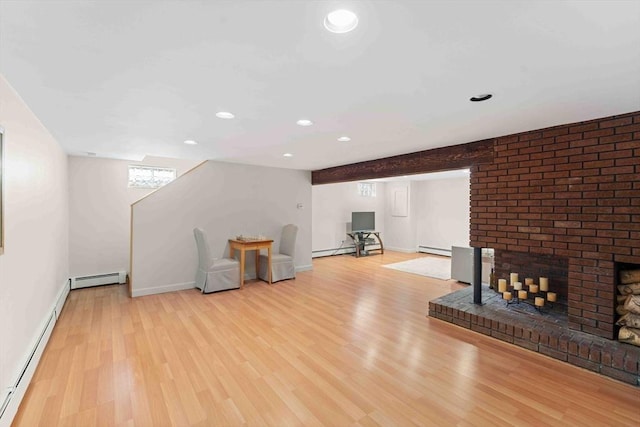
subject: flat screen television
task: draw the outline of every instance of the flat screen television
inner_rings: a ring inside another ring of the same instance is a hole
[[[375,212],[352,212],[352,232],[369,231],[375,231]]]

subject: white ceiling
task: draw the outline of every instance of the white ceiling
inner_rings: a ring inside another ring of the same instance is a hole
[[[0,1],[0,71],[70,155],[94,152],[101,157],[140,159],[145,155],[199,159],[210,159],[311,170],[484,139],[539,128],[640,110],[640,1],[246,1],[242,0],[190,1]],[[331,34],[322,27],[326,12],[345,7],[357,13],[361,21],[355,31],[345,34]],[[470,96],[492,92],[494,99],[481,103],[469,103]],[[237,117],[232,120],[216,119],[216,111],[232,111]],[[315,125],[301,128],[294,123],[301,118],[313,119]],[[353,140],[343,144],[335,139],[346,134]],[[183,144],[185,138],[200,142],[196,147]],[[284,152],[294,153],[294,158],[283,158]]]

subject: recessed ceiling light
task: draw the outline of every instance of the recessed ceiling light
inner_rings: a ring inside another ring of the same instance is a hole
[[[285,153],[284,155],[283,153],[283,157],[289,157],[287,158],[292,157],[293,157],[293,154],[289,153]]]
[[[185,139],[184,144],[191,145],[197,145],[198,143],[196,141],[192,140],[186,140]]]
[[[216,113],[216,117],[223,119],[231,119],[235,117],[233,113],[221,111]]]
[[[306,119],[301,119],[296,122],[296,123],[301,126],[310,126],[314,123],[310,120]]]
[[[337,140],[341,142],[348,142],[352,139],[350,137],[346,136],[342,136],[337,139]]]
[[[334,33],[346,33],[351,31],[357,27],[358,23],[358,18],[356,14],[348,10],[340,9],[327,14],[324,20],[324,25],[327,30]]]
[[[481,95],[474,96],[470,98],[470,101],[474,102],[478,102],[485,101],[491,98],[492,98],[492,94],[479,94]]]

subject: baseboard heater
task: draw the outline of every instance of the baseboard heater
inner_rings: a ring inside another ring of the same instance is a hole
[[[312,251],[312,258],[331,256],[335,255],[339,255],[355,253],[355,247],[351,245],[351,246],[342,247],[338,248]]]
[[[5,390],[6,395],[0,409],[0,424],[5,425],[3,417],[14,395],[20,386],[24,386],[25,390],[40,359],[41,354],[45,347],[54,325],[56,322],[56,315],[55,310],[49,317],[45,324],[44,330],[40,334],[36,342],[34,347],[31,351],[23,368],[20,372],[15,384]],[[21,384],[24,378],[27,383]],[[11,417],[12,419],[15,414],[12,414]]]
[[[451,249],[436,248],[432,247],[424,246],[420,245],[419,247],[418,245],[418,252],[439,255],[448,256],[452,256],[452,252]]]
[[[31,349],[26,356],[24,364],[21,370],[17,372],[16,378],[12,385],[2,390],[0,405],[0,427],[9,426],[11,423],[16,413],[38,364],[39,364],[41,356],[63,308],[69,293],[69,285],[67,282],[64,287],[60,290],[58,297],[50,313],[44,322],[41,331],[38,333]]]
[[[124,284],[126,281],[126,271],[119,271],[121,272],[116,272],[104,274],[85,276],[71,277],[71,289],[75,289],[98,286],[102,285],[115,284]]]

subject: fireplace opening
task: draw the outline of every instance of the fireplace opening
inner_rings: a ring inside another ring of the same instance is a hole
[[[548,282],[549,290],[557,294],[557,304],[561,305],[566,313],[568,297],[568,259],[564,257],[541,255],[511,251],[499,250],[494,250],[495,274],[496,278],[501,278],[509,280],[511,273],[517,273],[523,284],[526,278],[532,278],[534,283],[538,284],[541,277],[546,278]]]

